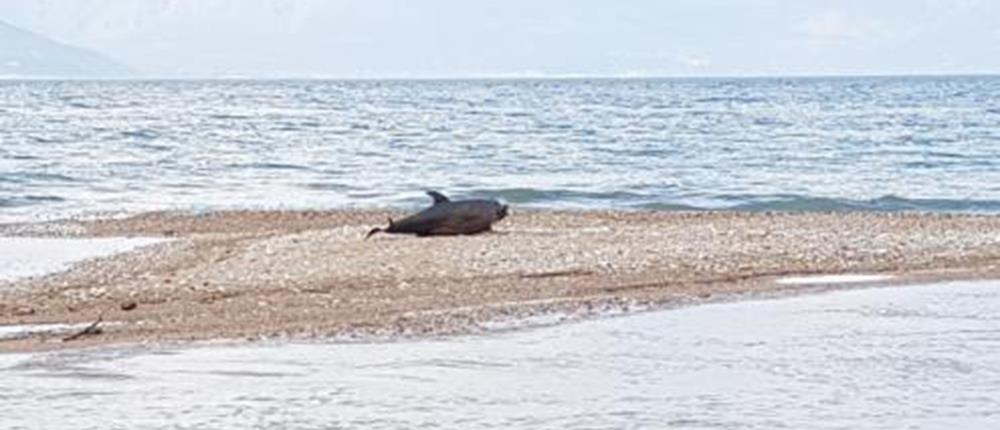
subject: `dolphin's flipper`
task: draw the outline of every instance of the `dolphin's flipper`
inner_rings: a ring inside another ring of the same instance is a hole
[[[449,202],[449,198],[440,193],[436,191],[427,191],[427,193],[433,200],[435,205],[440,203]]]

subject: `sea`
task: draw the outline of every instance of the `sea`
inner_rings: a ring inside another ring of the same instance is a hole
[[[905,211],[1000,214],[1000,76],[826,78],[263,81],[0,81],[0,223],[120,215],[150,210],[412,208],[428,204],[427,189],[455,196],[498,198],[517,208],[641,210],[841,211]],[[271,340],[246,344],[220,343],[107,347],[39,353],[0,353],[0,429],[214,428],[363,429],[429,428],[928,429],[946,428],[995,429],[1000,421],[1000,284],[990,280],[837,291],[772,300],[750,300],[582,321],[554,316],[552,326],[463,336],[372,342]],[[97,253],[126,252],[146,240],[2,238],[0,274],[36,277]],[[3,337],[68,326],[51,324],[0,326]],[[796,288],[821,288],[803,281]]]
[[[936,76],[930,77],[467,80],[272,80],[0,81],[0,223],[82,216],[103,216],[150,210],[413,208],[429,203],[425,190],[437,190],[452,196],[497,198],[517,207],[632,210],[721,209],[743,210],[838,211],[848,210],[1000,213],[1000,76]]]

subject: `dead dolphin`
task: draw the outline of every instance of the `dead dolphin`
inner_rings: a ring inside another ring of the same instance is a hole
[[[427,191],[428,195],[433,198],[433,205],[425,210],[396,221],[389,219],[389,226],[385,228],[375,228],[366,235],[366,239],[377,232],[411,234],[419,236],[444,235],[467,235],[480,233],[491,229],[492,224],[502,219],[507,215],[508,207],[495,200],[486,200],[482,199],[470,200],[452,201],[442,194],[435,191]]]

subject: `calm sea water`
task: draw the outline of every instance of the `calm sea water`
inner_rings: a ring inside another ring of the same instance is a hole
[[[1000,212],[1000,77],[910,78],[467,81],[250,81],[0,82],[0,220],[48,218],[73,214],[168,208],[174,209],[413,206],[426,203],[421,190],[436,189],[460,196],[494,196],[522,206],[608,208],[710,208],[814,210],[924,210]]]
[[[366,344],[294,344],[143,350],[95,350],[36,355],[0,354],[0,428],[9,429],[271,429],[520,429],[549,428],[623,429],[996,429],[1000,421],[1000,290],[996,281],[848,291],[782,300],[721,304],[587,322],[522,332],[432,340]]]

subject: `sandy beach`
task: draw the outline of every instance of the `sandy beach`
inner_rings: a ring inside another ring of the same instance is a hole
[[[884,283],[913,283],[923,280],[1000,277],[1000,217],[972,215],[865,213],[626,212],[516,211],[490,233],[474,236],[422,238],[381,234],[363,241],[364,233],[400,213],[375,211],[229,211],[198,215],[155,212],[125,218],[0,226],[0,236],[105,238],[110,237],[163,238],[163,242],[77,264],[70,270],[41,277],[0,282],[0,325],[93,322],[101,315],[101,333],[65,342],[61,336],[42,334],[0,341],[0,351],[39,350],[107,344],[186,341],[215,339],[314,338],[359,339],[468,333],[516,325],[523,321],[548,322],[767,295],[813,292],[872,283],[799,285],[775,282],[780,276],[853,273],[890,275]]]

